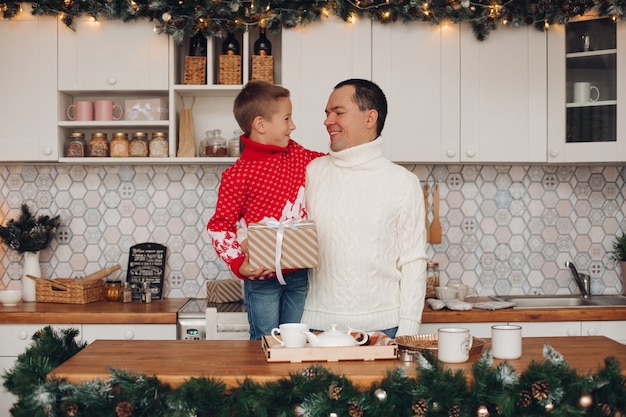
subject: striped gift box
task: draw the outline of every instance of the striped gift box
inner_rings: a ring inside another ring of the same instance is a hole
[[[280,269],[295,269],[316,267],[318,260],[317,230],[314,221],[309,220],[288,225],[284,227],[280,261]],[[259,223],[251,223],[248,227],[248,241],[250,264],[255,268],[262,266],[269,268],[275,268],[276,245],[279,228],[277,224]]]
[[[228,303],[242,301],[243,299],[243,290],[242,281],[238,279],[222,279],[220,280],[212,280],[206,282],[207,292],[207,298],[209,302],[216,303]]]

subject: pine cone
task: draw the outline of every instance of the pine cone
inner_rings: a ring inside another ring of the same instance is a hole
[[[622,376],[620,380],[622,386],[625,387],[626,387],[626,377]]]
[[[537,381],[533,383],[531,387],[532,395],[535,399],[540,400],[547,399],[550,391],[550,389],[548,385],[545,381]]]
[[[333,400],[337,400],[340,398],[340,394],[342,390],[342,387],[340,387],[334,384],[329,385],[328,393],[328,397]]]
[[[456,404],[449,408],[449,417],[460,417],[461,413],[461,411],[459,405]]]
[[[307,377],[305,378],[311,379],[315,378],[316,374],[315,368],[311,367],[308,367],[302,371],[302,376]]]
[[[349,407],[349,416],[352,417],[362,417],[364,413],[363,409],[359,406],[358,405],[350,404]]]
[[[418,401],[412,404],[412,410],[414,414],[414,417],[424,417],[428,411],[428,404],[425,399],[419,399]]]
[[[68,405],[65,410],[67,416],[72,417],[76,416],[78,412],[78,405],[74,403],[75,404]]]
[[[132,415],[133,409],[133,404],[128,401],[122,401],[116,405],[115,410],[117,417],[129,417]]]
[[[604,416],[610,416],[612,412],[610,405],[609,405],[605,403],[598,403],[598,407]]]
[[[532,398],[531,394],[527,391],[523,391],[520,393],[520,397],[516,403],[517,406],[524,408],[529,407],[532,403]]]

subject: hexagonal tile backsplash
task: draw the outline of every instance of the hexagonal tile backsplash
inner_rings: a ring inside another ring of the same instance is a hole
[[[592,293],[622,293],[621,269],[610,255],[613,237],[626,228],[624,183],[626,179],[626,169],[622,167],[588,166],[497,166],[405,165],[431,189],[438,182],[441,195],[440,219],[443,227],[443,243],[428,246],[429,257],[440,264],[442,283],[460,281],[473,287],[475,293],[484,296],[498,294],[568,293],[578,291],[563,263],[569,259],[583,272],[592,276]],[[27,202],[37,214],[61,215],[62,225],[51,247],[41,253],[42,274],[47,277],[78,277],[116,263],[122,264],[121,276],[125,276],[129,249],[135,243],[158,242],[168,247],[165,297],[206,297],[204,281],[229,277],[230,273],[213,250],[204,227],[214,211],[221,173],[228,165],[86,166],[56,165],[9,165],[0,168],[0,223],[15,217],[22,202]],[[4,286],[15,286],[21,275],[21,256],[2,245],[0,249],[0,272]]]

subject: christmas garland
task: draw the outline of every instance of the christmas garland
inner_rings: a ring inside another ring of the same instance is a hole
[[[0,10],[5,18],[13,18],[21,9],[21,4],[28,3],[32,6],[32,15],[59,17],[69,28],[74,28],[75,20],[83,14],[96,19],[120,19],[124,21],[147,18],[155,22],[157,31],[171,35],[177,43],[201,31],[205,36],[224,38],[228,32],[244,32],[249,26],[261,24],[273,31],[304,25],[334,15],[348,22],[356,18],[367,18],[385,23],[422,21],[438,24],[443,21],[470,22],[478,39],[483,40],[499,25],[511,25],[515,27],[532,26],[542,31],[553,24],[565,24],[573,17],[591,13],[616,20],[625,18],[626,0],[565,0],[561,1],[531,0],[336,0],[329,1],[311,0],[200,0],[42,0],[38,1],[0,0]]]
[[[450,371],[431,354],[422,355],[417,362],[417,378],[410,378],[402,367],[392,370],[378,383],[365,390],[355,388],[347,377],[331,373],[322,366],[314,365],[272,383],[258,384],[247,379],[234,389],[227,389],[221,381],[208,378],[191,378],[174,390],[154,377],[113,369],[109,380],[70,384],[63,380],[47,380],[44,375],[86,346],[75,342],[78,331],[74,329],[55,331],[49,325],[33,336],[33,343],[17,360],[15,367],[3,375],[5,388],[19,398],[11,411],[13,417],[101,417],[162,417],[241,417],[250,416],[365,417],[369,416],[420,417],[542,417],[574,417],[579,416],[626,417],[626,379],[621,374],[621,367],[615,358],[606,358],[604,367],[595,374],[579,375],[567,363],[561,355],[548,345],[544,346],[544,362],[532,362],[521,375],[505,361],[494,367],[491,351],[487,349],[472,367],[472,384],[467,384],[467,376],[461,371]]]

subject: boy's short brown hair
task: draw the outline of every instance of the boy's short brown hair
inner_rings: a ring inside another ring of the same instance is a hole
[[[270,119],[277,111],[277,100],[280,98],[289,98],[290,94],[289,90],[285,88],[265,81],[254,80],[247,83],[240,92],[235,99],[233,109],[234,116],[243,132],[249,136],[252,128],[252,123],[255,117],[260,116],[266,119]]]

